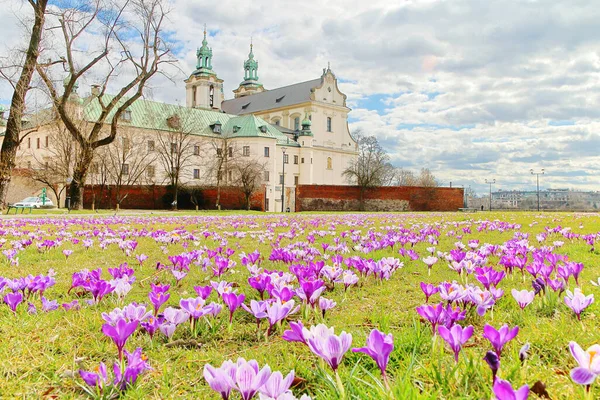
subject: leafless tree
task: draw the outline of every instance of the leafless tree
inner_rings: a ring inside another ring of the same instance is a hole
[[[170,131],[157,131],[155,136],[156,150],[159,163],[161,165],[165,175],[165,180],[172,190],[173,204],[173,208],[177,210],[177,197],[183,181],[187,178],[199,178],[199,170],[198,176],[194,176],[192,166],[199,162],[200,154],[200,144],[192,133],[190,126],[186,118],[176,114],[169,117],[167,121]]]
[[[425,187],[434,187],[439,186],[438,182],[432,172],[427,168],[422,168],[419,175],[418,180],[418,186]]]
[[[379,143],[375,136],[366,136],[360,130],[353,133],[353,137],[356,139],[358,146],[358,155],[348,166],[343,172],[343,176],[349,181],[357,185],[360,189],[360,209],[364,211],[364,194],[367,189],[373,187],[381,186],[390,180],[390,174],[393,174],[393,168],[389,161],[389,156]]]
[[[256,192],[261,186],[265,168],[265,164],[248,156],[244,156],[237,159],[233,167],[233,184],[238,187],[239,187],[245,198],[245,206],[247,210],[250,210],[252,194]]]
[[[77,152],[77,143],[73,141],[71,135],[66,130],[60,121],[56,120],[48,125],[49,133],[47,140],[48,143],[45,154],[41,155],[39,152],[30,152],[34,162],[30,177],[35,181],[39,182],[48,186],[53,192],[56,198],[57,206],[60,207],[60,199],[62,194],[66,187],[67,179],[71,176]]]
[[[153,164],[156,159],[156,154],[153,152],[144,151],[147,140],[145,135],[133,133],[129,131],[124,131],[120,133],[120,137],[109,145],[103,148],[99,154],[103,162],[104,169],[108,178],[108,182],[112,187],[115,193],[116,209],[119,210],[122,203],[128,196],[133,185],[142,185],[154,179],[154,168]]]
[[[79,144],[79,151],[69,190],[74,208],[82,208],[83,191],[89,169],[97,149],[115,141],[120,126],[132,119],[128,108],[143,95],[144,90],[151,78],[162,71],[165,64],[174,63],[163,27],[168,11],[165,6],[166,0],[92,0],[88,2],[82,2],[79,8],[62,9],[52,14],[57,23],[45,30],[55,32],[63,45],[56,45],[50,63],[37,65],[37,71],[45,84],[50,98],[65,127]],[[97,106],[98,112],[81,115],[88,123],[80,126],[67,110],[77,105],[77,87],[87,77],[100,78],[97,91],[89,100]],[[62,94],[57,91],[55,84],[59,80],[51,72],[57,60],[63,60],[62,64],[67,73]],[[127,81],[115,95],[107,95],[108,87],[124,80]],[[95,35],[96,49],[89,48],[89,35]],[[128,81],[124,76],[132,76]]]
[[[217,209],[221,209],[220,199],[221,197],[221,187],[233,184],[233,173],[238,159],[242,156],[242,152],[239,147],[237,141],[231,138],[226,137],[220,138],[213,138],[209,143],[209,147],[207,157],[205,157],[206,162],[205,169],[207,176],[207,181],[216,183],[217,192],[216,203],[215,205]]]
[[[0,77],[6,79],[13,88],[13,93],[4,136],[0,153],[0,206],[4,208],[9,184],[10,184],[12,171],[15,166],[15,161],[17,150],[23,138],[21,134],[22,128],[22,118],[25,111],[26,102],[26,96],[30,89],[33,75],[37,64],[45,19],[47,0],[28,0],[27,3],[32,7],[34,15],[31,30],[27,33],[29,37],[29,43],[23,58],[16,63],[10,63],[0,70]]]
[[[395,184],[399,186],[417,186],[418,181],[413,171],[402,168],[397,168],[395,175]]]

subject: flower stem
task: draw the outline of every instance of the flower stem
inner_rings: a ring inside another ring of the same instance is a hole
[[[336,383],[338,390],[339,396],[340,394],[340,399],[344,400],[345,398],[345,392],[343,384],[337,370],[335,372],[336,379]]]

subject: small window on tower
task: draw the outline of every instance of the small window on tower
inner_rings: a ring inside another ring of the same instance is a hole
[[[331,117],[328,117],[327,120],[327,132],[332,132],[332,121]]]

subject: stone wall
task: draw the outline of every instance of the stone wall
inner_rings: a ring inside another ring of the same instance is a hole
[[[464,193],[462,188],[428,187],[380,187],[367,190],[364,195],[365,211],[456,211],[463,206],[463,197]],[[354,211],[359,210],[360,188],[356,186],[314,185],[299,185],[296,189],[296,211]]]

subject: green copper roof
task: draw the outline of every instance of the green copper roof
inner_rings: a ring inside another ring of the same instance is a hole
[[[138,99],[130,106],[131,116],[131,121],[123,121],[121,125],[159,131],[176,131],[173,127],[169,126],[167,120],[174,115],[178,115],[182,131],[199,136],[232,138],[243,137],[260,137],[273,139],[280,143],[287,143],[288,137],[262,119],[253,115],[236,116],[224,113],[156,102],[142,99]],[[93,121],[99,117],[101,110],[97,98],[89,97],[86,101],[84,112],[85,118]],[[214,133],[212,126],[218,121],[221,125],[221,134]],[[104,96],[105,101],[110,101],[112,96]],[[109,115],[108,122],[113,115]]]

